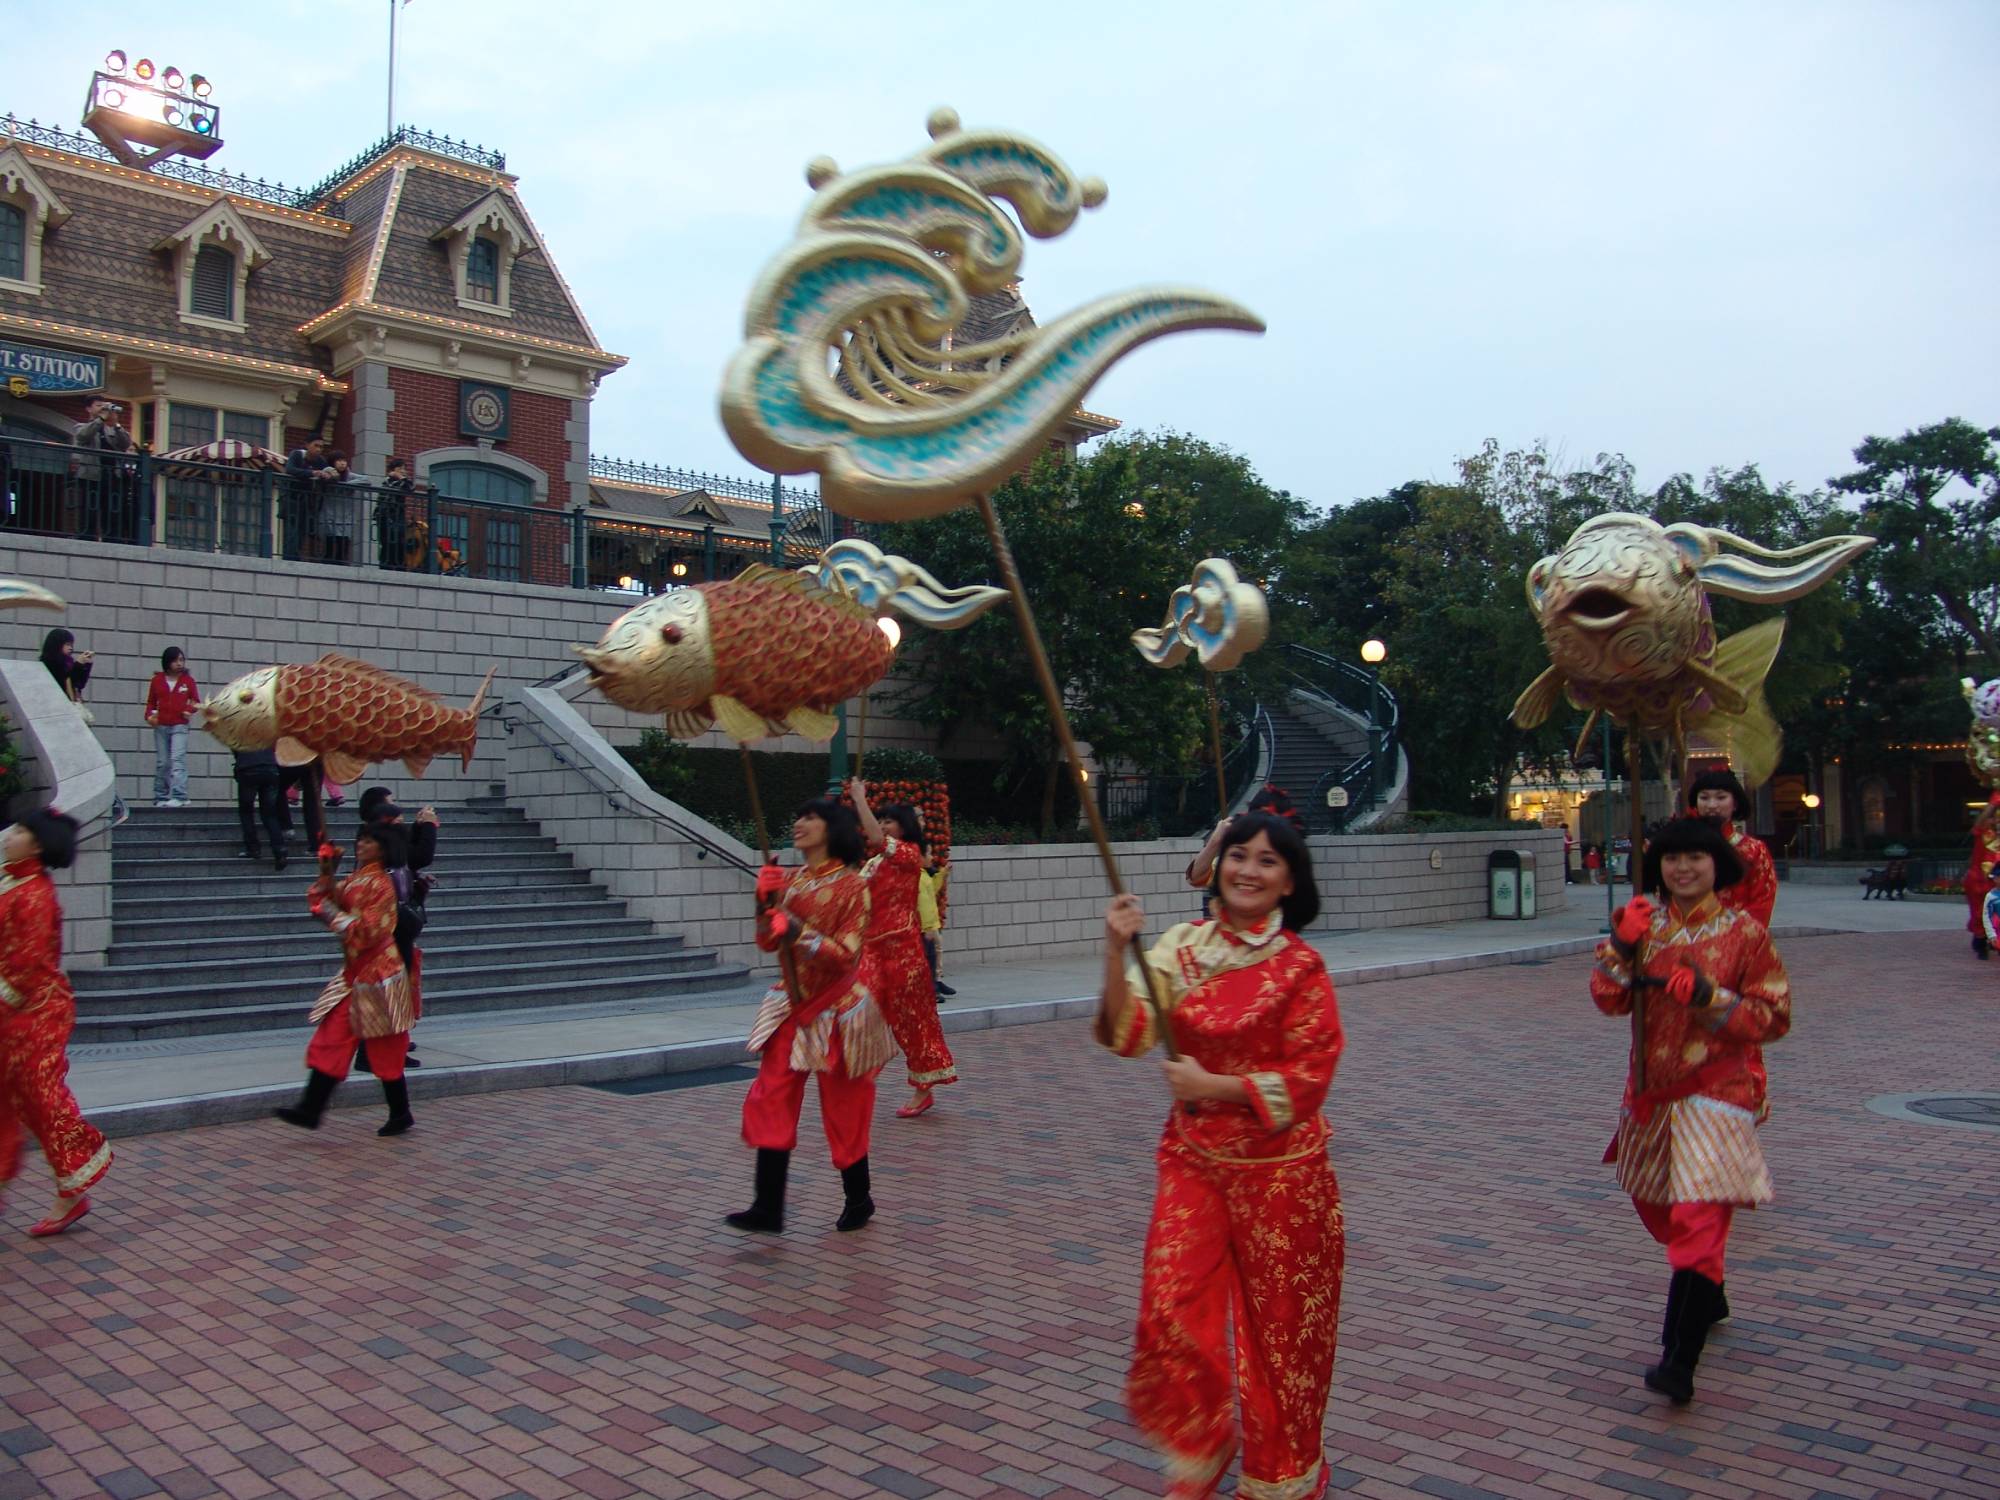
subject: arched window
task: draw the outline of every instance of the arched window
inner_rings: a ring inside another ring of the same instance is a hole
[[[27,215],[21,207],[10,203],[0,203],[0,279],[26,280],[27,252]]]
[[[451,462],[431,466],[428,477],[441,496],[475,503],[458,509],[441,500],[437,515],[439,533],[453,542],[474,577],[518,581],[523,578],[524,522],[488,507],[533,507],[534,485],[530,478],[497,466],[472,462]]]
[[[234,320],[235,258],[230,251],[212,244],[201,246],[194,256],[189,311],[197,315],[226,320]]]

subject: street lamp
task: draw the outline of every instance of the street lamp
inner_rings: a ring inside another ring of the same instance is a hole
[[[1388,751],[1382,720],[1379,665],[1386,657],[1387,647],[1380,639],[1370,638],[1362,643],[1359,654],[1364,662],[1369,681],[1368,733],[1371,761],[1371,805],[1380,801],[1388,780],[1384,764]]]
[[[1807,855],[1809,859],[1816,857],[1817,851],[1816,815],[1822,800],[1818,793],[1808,792],[1800,799],[1807,812]]]

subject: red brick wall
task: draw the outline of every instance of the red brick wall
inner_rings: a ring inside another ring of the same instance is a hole
[[[392,367],[388,373],[396,404],[388,419],[394,454],[413,458],[431,449],[474,446],[474,439],[460,435],[458,416],[458,379]],[[572,497],[572,487],[565,475],[570,453],[563,433],[569,417],[568,400],[515,389],[511,397],[510,438],[494,445],[495,449],[536,467],[547,476],[547,505],[566,510],[583,497]]]

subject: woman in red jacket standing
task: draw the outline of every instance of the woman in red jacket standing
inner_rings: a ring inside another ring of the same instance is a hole
[[[189,722],[199,702],[199,690],[186,665],[184,652],[178,647],[168,647],[161,655],[161,670],[152,677],[144,710],[145,722],[154,727],[156,750],[154,801],[155,807],[183,807],[188,804],[186,751]]]

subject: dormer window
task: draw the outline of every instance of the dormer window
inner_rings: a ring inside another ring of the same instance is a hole
[[[216,245],[204,245],[195,253],[189,299],[189,311],[198,315],[228,321],[234,318],[235,258],[228,250]]]
[[[17,147],[0,148],[0,292],[39,294],[42,289],[42,248],[45,232],[66,222],[70,213]]]
[[[490,238],[482,235],[474,238],[468,245],[465,279],[466,295],[469,300],[495,305],[499,304],[499,245]]]
[[[179,317],[184,324],[244,332],[248,276],[271,259],[251,228],[227,199],[220,199],[177,232],[158,242],[153,249],[172,256]]]
[[[511,274],[518,258],[541,249],[526,221],[505,191],[497,188],[480,198],[450,223],[433,233],[432,240],[442,245],[451,271],[457,305],[484,314],[511,317]]]
[[[0,280],[26,280],[27,216],[23,209],[13,203],[0,203]]]

